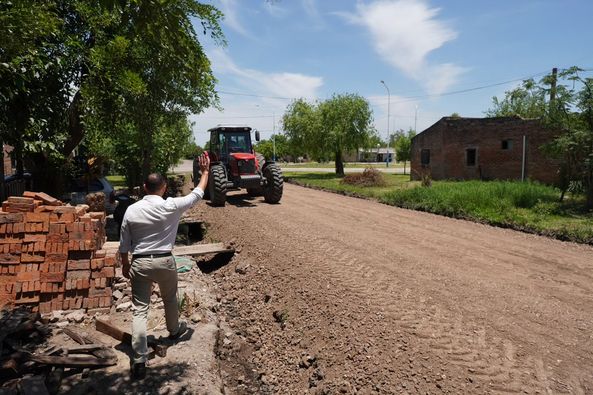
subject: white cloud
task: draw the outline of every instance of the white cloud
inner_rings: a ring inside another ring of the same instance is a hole
[[[380,0],[367,4],[358,2],[355,14],[339,13],[349,21],[366,27],[371,35],[374,47],[377,52],[385,61],[403,72],[408,76],[423,83],[430,94],[439,94],[455,83],[465,69],[450,63],[431,65],[427,59],[428,55],[448,42],[455,39],[458,34],[444,22],[437,19],[439,8],[431,8],[424,0]]]
[[[238,15],[238,4],[236,0],[220,0],[221,6],[221,10],[224,15],[224,23],[234,30],[242,35],[247,36],[251,36],[240,21]]]
[[[219,48],[215,48],[208,54],[212,62],[215,74],[225,74],[234,79],[237,85],[241,86],[250,92],[265,96],[275,96],[279,97],[315,99],[318,95],[318,90],[323,84],[323,79],[320,77],[304,75],[305,74],[287,72],[267,73],[256,70],[238,66],[225,51]]]
[[[289,15],[289,11],[287,8],[280,6],[279,2],[273,1],[266,1],[263,5],[264,8],[267,13],[271,16],[275,18],[281,18],[285,17]]]
[[[274,130],[278,133],[281,129],[281,118],[292,98],[305,98],[311,101],[319,97],[319,90],[323,84],[323,78],[304,74],[284,71],[269,73],[258,70],[243,67],[235,63],[228,53],[220,47],[207,48],[207,57],[211,60],[214,74],[222,81],[219,90],[240,93],[244,92],[252,96],[231,95],[219,93],[222,111],[212,108],[206,109],[203,113],[193,115],[189,118],[195,122],[194,133],[198,144],[204,144],[207,138],[206,130],[218,124],[246,124],[262,132],[262,138],[269,138]]]

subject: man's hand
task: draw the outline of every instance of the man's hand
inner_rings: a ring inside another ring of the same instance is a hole
[[[202,174],[209,171],[210,163],[210,159],[207,152],[206,151],[196,159],[200,162],[199,163],[200,169]]]
[[[130,273],[129,275],[130,268],[130,264],[128,256],[128,255],[127,251],[126,253],[120,253],[121,260],[122,266],[122,274],[125,278],[130,279]]]
[[[124,278],[129,279],[130,279],[130,272],[129,274],[130,269],[130,265],[129,264],[122,267],[122,274]]]

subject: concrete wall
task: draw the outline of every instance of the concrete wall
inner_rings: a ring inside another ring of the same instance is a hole
[[[443,118],[432,126],[414,138],[412,144],[412,179],[419,179],[422,172],[430,172],[432,179],[482,179],[486,180],[497,179],[521,179],[523,136],[526,136],[526,152],[525,177],[550,184],[557,182],[558,176],[558,162],[547,158],[542,151],[542,146],[554,139],[554,133],[542,127],[538,120],[524,120],[518,117],[506,117],[504,118]],[[422,149],[430,149],[430,163],[427,167],[421,165],[420,157]],[[474,166],[468,166],[466,157],[468,149],[476,149],[476,162]],[[507,142],[507,148],[503,149],[503,141]]]

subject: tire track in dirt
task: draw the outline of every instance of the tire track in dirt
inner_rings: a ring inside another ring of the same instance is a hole
[[[591,389],[593,361],[591,355],[592,306],[592,249],[508,230],[384,206],[376,203],[286,185],[282,205],[272,206],[257,202],[254,208],[227,207],[223,214],[251,222],[274,240],[275,249],[307,261],[310,266],[300,274],[304,282],[313,272],[319,279],[341,284],[354,295],[342,301],[354,310],[367,309],[369,314],[381,314],[414,340],[414,346],[426,353],[441,357],[456,368],[449,368],[454,375],[465,370],[488,384],[491,391],[499,393],[539,392],[544,393],[585,393]],[[269,268],[283,264],[276,258]],[[265,240],[253,241],[263,249]],[[275,250],[270,257],[279,256]]]

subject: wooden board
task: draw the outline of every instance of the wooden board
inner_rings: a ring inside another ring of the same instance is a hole
[[[226,247],[223,243],[211,243],[209,244],[198,244],[186,246],[176,246],[173,250],[173,254],[178,256],[182,255],[197,256],[212,254],[225,253],[234,253],[234,249]],[[117,252],[119,246],[119,242],[115,242],[107,242],[104,244],[102,249],[109,253],[107,254]]]

